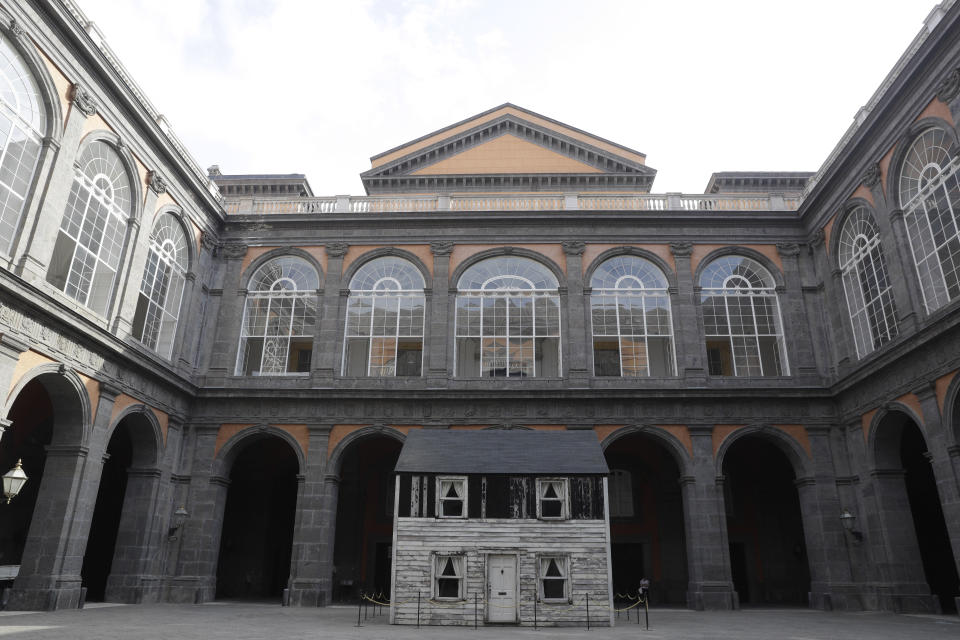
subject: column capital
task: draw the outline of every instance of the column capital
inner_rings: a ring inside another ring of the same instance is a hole
[[[167,192],[167,183],[163,177],[155,170],[149,170],[147,176],[147,182],[151,190],[158,195]]]
[[[452,252],[455,246],[454,241],[443,240],[441,241],[432,241],[430,244],[430,250],[434,256],[449,256]]]
[[[29,350],[30,346],[26,343],[15,337],[8,334],[0,334],[0,352],[5,352],[12,358],[17,359],[21,353]]]
[[[879,184],[881,177],[881,171],[879,163],[873,161],[864,171],[861,178],[864,186],[871,188]]]
[[[341,258],[345,255],[349,248],[349,244],[342,242],[331,242],[325,244],[325,250],[328,257],[333,258]]]
[[[669,247],[673,256],[679,258],[689,258],[692,254],[693,244],[689,242],[679,242],[677,243],[670,243]]]
[[[779,255],[783,257],[797,257],[800,253],[800,246],[796,243],[777,243],[776,246]]]
[[[228,243],[223,245],[223,254],[227,260],[238,260],[244,258],[248,249],[247,245],[240,243]]]
[[[97,114],[97,107],[88,91],[80,83],[73,83],[68,92],[68,98],[71,102],[84,116],[89,117]]]
[[[572,241],[568,240],[561,243],[562,249],[565,255],[570,256],[581,256],[585,251],[585,243],[582,241]]]

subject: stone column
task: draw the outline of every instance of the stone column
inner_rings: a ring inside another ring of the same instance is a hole
[[[325,480],[329,431],[333,425],[311,425],[306,466],[299,487],[296,518],[294,529],[289,586],[289,605],[294,606],[324,606],[330,602],[330,579],[331,567],[328,560],[324,502],[325,494]]]
[[[562,247],[566,257],[567,279],[567,294],[566,309],[569,318],[565,342],[568,348],[567,371],[571,384],[576,387],[586,387],[592,374],[592,368],[588,360],[590,333],[589,310],[585,302],[582,257],[585,250],[585,243],[581,241],[563,241]]]
[[[898,208],[891,211],[887,221],[880,215],[881,241],[887,261],[887,270],[897,309],[898,330],[900,334],[910,334],[914,332],[918,324],[926,315],[922,294],[921,284],[913,261],[911,248],[902,210]]]
[[[790,355],[790,370],[792,375],[801,382],[815,383],[818,376],[803,294],[800,269],[800,246],[794,243],[777,243],[777,249],[782,260],[785,291],[780,297],[783,315],[785,339],[787,350]]]
[[[322,293],[319,301],[317,334],[313,354],[314,364],[312,374],[315,379],[330,382],[338,375],[337,366],[342,345],[342,334],[341,325],[345,323],[345,310],[341,300],[348,292],[341,292],[341,284],[343,259],[349,247],[345,242],[326,243],[327,266]]]
[[[815,233],[811,244],[815,268],[823,289],[821,299],[824,303],[820,311],[823,317],[824,337],[828,349],[827,366],[832,378],[837,375],[838,366],[847,365],[856,360],[856,353],[852,341],[852,329],[847,308],[840,270],[832,266],[825,242],[825,235],[822,229],[818,229]]]
[[[69,193],[73,183],[75,170],[74,165],[86,118],[96,114],[97,109],[87,91],[77,83],[70,88],[71,107],[68,112],[62,137],[51,161],[52,166],[46,184],[41,188],[39,184],[33,198],[40,202],[28,212],[20,245],[21,255],[18,259],[17,271],[20,276],[29,283],[39,286],[43,285],[59,227],[65,210]]]
[[[687,598],[688,607],[698,610],[726,610],[739,608],[737,595],[733,589],[722,483],[718,479],[713,450],[712,425],[689,425],[693,454],[690,475],[681,478],[688,563],[689,583]]]
[[[223,278],[223,294],[216,326],[216,337],[210,363],[209,371],[212,376],[232,376],[236,370],[236,358],[247,290],[246,283],[240,283],[242,262],[246,254],[248,247],[242,244],[232,243],[224,246],[223,254],[226,260]]]
[[[127,474],[127,482],[111,567],[106,586],[105,597],[106,601],[133,604],[141,603],[144,598],[142,581],[150,551],[151,533],[155,529],[153,522],[158,516],[158,494],[161,472],[159,468],[130,468]]]
[[[429,386],[433,388],[443,388],[447,386],[449,378],[453,376],[453,343],[454,339],[451,321],[452,317],[450,299],[451,299],[449,275],[450,256],[455,244],[449,241],[433,241],[430,246],[433,257],[433,272],[432,295],[429,301],[428,320],[428,335],[429,343],[425,345],[428,364],[426,374]]]
[[[333,590],[337,587],[333,583],[335,541],[336,537],[337,515],[340,484],[340,476],[329,467],[323,477],[323,497],[320,518],[322,525],[321,546],[323,553],[320,564],[326,569],[321,578],[321,592],[326,593],[328,602],[332,601]]]
[[[687,386],[701,387],[706,386],[707,376],[705,361],[705,346],[696,297],[699,295],[699,287],[695,287],[691,267],[692,243],[670,243],[670,249],[675,261],[677,282],[677,292],[671,292],[671,306],[675,331],[678,375],[683,377]]]

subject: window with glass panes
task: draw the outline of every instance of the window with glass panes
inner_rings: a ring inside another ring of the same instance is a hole
[[[598,266],[592,277],[590,298],[594,356],[594,374],[598,376],[653,376],[658,377],[675,375],[671,312],[667,280],[661,270],[648,260],[633,255],[623,255],[610,258]]]
[[[705,267],[700,277],[701,299],[709,374],[721,376],[775,376],[788,375],[788,369],[779,303],[774,280],[768,271],[755,260],[742,256],[730,255],[717,258]]]
[[[568,482],[566,478],[538,478],[536,482],[538,498],[537,512],[540,519],[565,519],[569,517],[568,500]]]
[[[535,377],[560,375],[560,323],[558,283],[552,272],[543,265],[529,258],[510,256],[501,256],[483,260],[469,267],[460,278],[458,284],[456,322],[456,375],[462,377]]]
[[[133,335],[145,345],[167,358],[171,357],[188,263],[187,240],[183,228],[173,215],[163,213],[155,224],[150,240],[150,246],[133,322]]]
[[[960,176],[958,172],[960,160],[950,156],[951,139],[943,129],[931,128],[920,134],[913,142],[905,154],[899,180],[899,195],[905,223],[926,309],[929,314],[960,296]]]
[[[467,477],[451,477],[439,476],[437,480],[437,515],[441,518],[465,518],[467,514]]]
[[[250,280],[245,306],[236,371],[237,375],[284,375],[309,373],[316,322],[316,294],[319,284],[317,271],[303,259],[295,256],[286,256],[270,260],[258,269]]]
[[[434,598],[441,599],[462,599],[464,592],[463,584],[464,580],[464,555],[444,555],[436,554],[434,558]]]
[[[540,598],[544,601],[564,601],[569,599],[569,560],[567,556],[554,555],[550,556],[539,556],[538,561],[538,569]]]
[[[19,227],[28,192],[38,163],[42,139],[46,131],[46,120],[38,87],[23,58],[4,35],[0,33],[0,253],[10,254],[11,245]]]
[[[106,315],[114,291],[116,276],[125,244],[128,222],[132,209],[132,190],[129,176],[118,152],[105,141],[93,141],[85,146],[77,160],[74,178],[48,270],[47,280],[79,303],[102,315]]]
[[[846,299],[858,357],[863,357],[890,340],[897,335],[896,307],[886,268],[878,230],[870,214],[865,207],[859,206],[849,213],[841,231],[839,249],[839,260]]]
[[[351,279],[347,309],[342,372],[347,376],[420,376],[422,372],[425,297],[424,292],[425,283],[422,274],[411,262],[398,257],[388,256],[373,259],[363,265]]]

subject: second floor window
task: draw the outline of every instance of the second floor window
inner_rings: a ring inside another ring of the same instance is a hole
[[[552,479],[538,478],[536,482],[538,502],[537,507],[538,517],[542,519],[569,519],[568,494],[568,483],[566,478]]]
[[[283,375],[309,372],[316,324],[316,297],[319,281],[316,270],[301,257],[285,256],[270,260],[258,269],[250,280],[243,318],[236,375]]]
[[[401,258],[389,256],[373,259],[362,266],[351,279],[344,341],[343,374],[347,376],[420,376],[422,371],[424,314],[425,302],[423,276],[413,264]]]
[[[437,513],[439,518],[465,518],[467,514],[467,477],[441,477],[437,478]]]
[[[101,140],[86,145],[78,158],[76,171],[48,270],[47,280],[79,303],[102,315],[107,315],[115,286],[116,278],[126,241],[128,221],[132,212],[131,182],[121,157],[113,147]]]
[[[150,239],[150,247],[133,322],[133,335],[145,345],[166,358],[171,358],[188,263],[187,239],[182,227],[175,217],[169,214],[162,214],[155,225]]]
[[[560,375],[560,323],[558,283],[556,277],[543,265],[529,258],[509,256],[499,256],[480,261],[466,269],[458,281],[456,327],[456,375],[463,377],[555,377]]]
[[[705,267],[700,277],[701,297],[709,375],[732,376],[775,376],[788,375],[788,371],[779,303],[773,278],[767,270],[754,259],[732,255],[717,258]]]

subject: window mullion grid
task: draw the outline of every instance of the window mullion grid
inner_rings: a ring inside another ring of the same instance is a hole
[[[618,343],[618,356],[620,372],[620,377],[624,377],[624,348],[620,317],[620,310],[621,310],[619,294],[614,294],[614,303],[617,333]]]
[[[244,311],[241,322],[241,343],[242,347],[238,349],[237,360],[235,366],[235,373],[239,375],[243,361],[245,349],[247,346],[246,340],[250,337],[247,330],[249,313],[250,311],[251,298],[247,297],[244,303]]]
[[[518,299],[508,294],[503,297],[505,303],[504,307],[505,311],[505,325],[504,332],[506,337],[505,340],[505,368],[506,377],[511,377],[511,362],[512,362],[510,345],[511,341],[511,329],[510,325],[511,311],[511,300]]]
[[[532,308],[531,319],[532,324],[531,329],[532,340],[531,338],[532,347],[531,351],[532,357],[531,365],[533,378],[537,376],[536,370],[537,352],[537,306],[537,297],[535,294],[531,296],[531,304]],[[523,332],[523,328],[521,325],[521,335]],[[521,312],[521,322],[523,315]]]
[[[851,278],[851,274],[849,270],[843,273],[841,279],[845,290],[848,310],[848,317],[854,337],[855,348],[858,354],[858,358],[862,358],[866,354],[861,352],[862,348],[860,344],[862,340],[856,318],[861,313],[855,309],[858,299],[852,290],[853,286],[850,282]],[[851,269],[858,270],[863,267],[854,260]],[[856,286],[860,288],[859,278],[857,278]],[[860,298],[864,298],[862,290]]]
[[[759,365],[760,375],[764,376],[764,369],[762,359],[760,356],[759,329],[759,325],[757,321],[755,305],[759,297],[751,292],[748,298],[750,303],[749,306],[751,313],[753,332],[752,338],[756,347],[757,361]]]
[[[261,358],[259,371],[262,375],[264,367],[264,360],[267,356],[268,351],[267,344],[269,333],[270,315],[274,300],[274,296],[267,296],[267,306],[263,324],[262,335]]]
[[[930,212],[927,206],[927,197],[920,199],[919,204],[922,209],[923,214],[921,223],[929,234],[931,246],[930,250],[924,255],[921,261],[934,264],[938,273],[940,278],[940,282],[945,284],[945,278],[940,261],[937,255],[937,245],[930,220]],[[935,283],[929,283],[924,287],[923,278],[919,270],[920,263],[916,261],[918,276],[921,281],[921,290],[925,292],[924,296],[928,314],[931,313],[942,306],[937,293],[937,287]],[[931,188],[929,194],[932,198],[935,189]],[[929,289],[929,295],[925,293]]]
[[[728,338],[731,349],[731,363],[733,368],[734,376],[738,376],[738,371],[736,353],[736,349],[733,337],[733,325],[731,319],[731,315],[728,303],[730,294],[724,290],[723,293],[722,298],[724,302],[727,327]]]
[[[369,296],[370,308],[370,320],[369,320],[367,341],[366,376],[371,376],[374,342],[374,332],[376,309],[376,297],[372,295]]]
[[[484,356],[485,352],[484,347],[485,307],[484,303],[485,297],[482,295],[478,297],[480,302],[479,307],[480,311],[479,326],[479,349],[480,359],[478,376],[483,376],[485,358]],[[468,320],[468,329],[469,327],[469,318]]]

